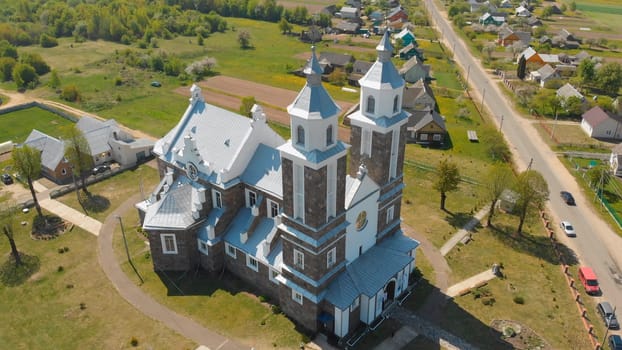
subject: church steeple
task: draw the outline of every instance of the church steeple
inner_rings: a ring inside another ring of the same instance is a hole
[[[384,62],[386,62],[390,60],[393,53],[394,48],[391,43],[389,37],[389,31],[387,30],[383,36],[383,37],[379,43],[376,47],[376,49],[378,52],[378,60]]]

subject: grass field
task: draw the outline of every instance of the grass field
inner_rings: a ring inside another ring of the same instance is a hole
[[[130,169],[116,175],[87,187],[94,197],[101,205],[98,209],[89,211],[89,216],[99,221],[104,221],[106,217],[128,198],[128,193],[136,193],[140,192],[142,187],[143,192],[147,197],[160,180],[158,175],[157,170],[145,164],[144,164],[135,169]],[[78,202],[76,194],[72,191],[56,199],[79,211],[83,210]]]
[[[62,135],[61,128],[74,124],[70,121],[63,118],[58,115],[36,107],[31,108],[25,109],[5,114],[0,114],[0,120],[2,123],[2,128],[0,128],[0,143],[10,140],[16,143],[24,142],[34,128],[53,137],[58,137]]]
[[[28,214],[20,214],[15,225],[16,244],[21,253],[37,257],[40,266],[37,272],[21,284],[13,285],[0,284],[0,322],[3,326],[0,335],[0,343],[4,349],[132,349],[130,342],[134,336],[138,342],[137,349],[194,349],[197,345],[159,323],[145,316],[122,299],[110,284],[97,262],[97,241],[96,237],[76,227],[71,231],[54,240],[44,241],[30,239],[30,227],[35,211]],[[8,242],[3,235],[0,241],[0,264],[4,266],[10,251]],[[59,250],[66,247],[67,251],[60,255]],[[20,221],[28,222],[25,226],[18,225]]]
[[[228,274],[221,278],[200,273],[177,274],[173,273],[157,275],[154,271],[145,237],[137,231],[138,219],[135,209],[123,215],[123,220],[131,256],[136,267],[145,281],[140,288],[168,307],[182,314],[187,315],[207,327],[256,349],[290,349],[297,348],[303,339],[302,334],[297,331],[293,322],[283,315],[273,313],[268,303],[262,302],[258,296],[243,283]],[[137,278],[126,259],[120,227],[117,227],[113,242],[118,260],[122,262],[122,267],[128,276],[137,282]]]

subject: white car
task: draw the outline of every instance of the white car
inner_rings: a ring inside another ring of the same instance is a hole
[[[566,221],[562,221],[560,224],[560,226],[564,232],[568,237],[576,237],[576,232],[575,234],[574,228],[570,222]]]

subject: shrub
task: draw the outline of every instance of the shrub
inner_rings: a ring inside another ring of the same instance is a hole
[[[485,297],[487,298],[482,298],[482,304],[488,306],[493,306],[496,301],[494,297]]]
[[[58,266],[57,271],[58,272],[63,272],[64,271],[64,267],[62,266]]]
[[[115,86],[121,86],[123,83],[123,81],[121,77],[117,76],[116,78],[115,76]]]
[[[73,289],[74,287],[74,285],[72,284],[67,284],[66,287],[68,289]]]
[[[515,296],[513,299],[513,300],[516,304],[523,305],[525,302],[524,298],[521,296]]]
[[[83,302],[80,303],[80,308],[81,310],[85,310],[86,308],[86,304]]]
[[[276,305],[272,305],[271,308],[271,312],[272,310],[273,314],[280,314],[282,311],[280,307],[281,306]]]
[[[260,296],[258,297],[259,301],[263,303],[267,301],[267,298],[264,296]]]
[[[54,47],[58,45],[58,43],[57,39],[47,34],[43,33],[40,37],[40,44],[43,48],[47,48]]]
[[[139,343],[137,338],[133,337],[132,337],[130,341],[131,346],[133,347],[137,347]]]
[[[66,251],[62,248],[58,248],[58,253],[60,254],[62,254]]]
[[[79,100],[80,99],[80,95],[78,90],[76,86],[74,85],[69,85],[64,87],[61,93],[61,99],[71,102],[75,102]]]
[[[63,249],[64,252],[68,252],[69,250],[69,248],[65,246]]]

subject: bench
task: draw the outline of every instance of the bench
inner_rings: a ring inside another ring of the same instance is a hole
[[[468,130],[467,133],[467,134],[469,141],[474,142],[479,142],[479,140],[476,131],[472,130]]]

